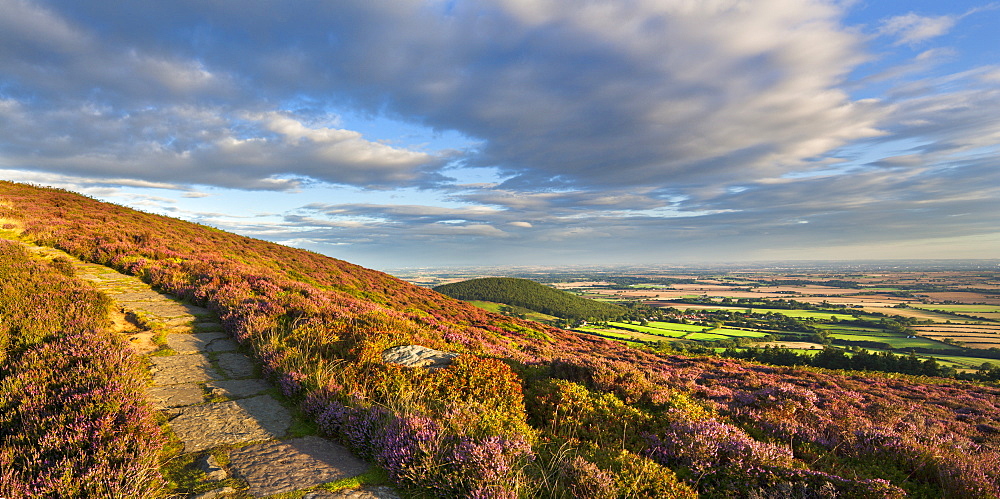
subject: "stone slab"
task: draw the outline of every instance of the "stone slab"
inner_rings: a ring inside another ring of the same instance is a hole
[[[271,386],[261,379],[246,379],[242,380],[231,380],[215,381],[205,385],[213,396],[220,396],[232,399],[244,398],[262,393],[269,389]]]
[[[217,359],[219,366],[227,378],[244,378],[253,377],[255,370],[255,366],[253,361],[248,357],[242,354],[236,353],[223,353],[218,355]]]
[[[230,455],[230,468],[248,482],[250,493],[257,497],[289,492],[363,474],[369,469],[369,464],[353,455],[343,446],[317,436],[309,436],[280,442],[270,442],[249,446],[232,451]]]
[[[223,332],[224,330],[221,324],[214,322],[199,322],[191,325],[192,329],[197,332]]]
[[[181,408],[174,411],[177,415],[170,422],[173,431],[184,444],[184,452],[195,452],[223,445],[273,439],[283,436],[289,429],[292,420],[291,413],[269,394],[256,397],[234,401],[215,403]]]
[[[158,386],[173,385],[185,383],[195,383],[220,379],[219,375],[205,356],[196,354],[190,355],[178,355],[150,358],[151,364],[150,372],[153,378],[153,384]]]
[[[202,388],[194,383],[157,387],[151,387],[146,390],[146,395],[155,408],[159,409],[186,406],[204,402],[204,394]]]
[[[384,486],[377,486],[358,489],[353,489],[334,491],[319,491],[306,494],[302,499],[401,499],[392,487]]]
[[[216,348],[212,348],[215,343],[227,341],[234,347],[228,350],[235,350],[235,343],[228,339],[227,335],[223,333],[212,332],[210,333],[180,334],[167,334],[166,337],[167,346],[180,354],[206,352],[223,351],[218,349],[228,345],[225,343],[220,343]]]
[[[382,354],[383,360],[388,363],[392,363],[402,365],[406,367],[421,367],[429,369],[436,369],[448,366],[460,354],[437,350],[417,345],[405,345],[386,349]]]

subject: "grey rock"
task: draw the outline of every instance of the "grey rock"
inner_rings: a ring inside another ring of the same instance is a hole
[[[222,325],[217,322],[198,322],[193,324],[193,328],[197,331],[209,332],[210,331],[223,331]]]
[[[270,442],[253,445],[232,451],[230,458],[230,466],[234,473],[246,479],[249,485],[250,493],[255,496],[264,496],[293,491],[363,474],[369,469],[369,464],[356,457],[345,448],[335,443],[316,436],[309,436],[282,442]]]
[[[173,431],[184,444],[185,452],[195,452],[223,445],[273,439],[283,436],[289,429],[292,419],[290,412],[268,394],[252,398],[180,408],[175,411],[177,416],[170,421]]]
[[[215,381],[205,385],[213,396],[220,396],[232,399],[244,398],[262,393],[271,387],[266,382],[260,379],[246,379],[242,380],[233,380]]]
[[[221,378],[215,371],[207,358],[202,355],[173,355],[175,356],[150,357],[151,366],[150,370],[152,374],[154,384],[159,386],[186,383],[195,383],[219,379]]]
[[[201,387],[192,383],[175,385],[159,387],[151,387],[146,390],[146,395],[155,408],[161,409],[166,408],[186,406],[200,403],[204,401],[204,394]]]
[[[210,454],[202,457],[197,464],[199,469],[205,473],[208,480],[217,481],[228,478],[228,473],[218,462],[214,455]]]
[[[192,496],[192,499],[216,499],[221,497],[225,497],[231,495],[237,491],[233,488],[228,486],[221,488],[206,492]]]
[[[228,339],[226,334],[214,333],[182,334],[167,334],[166,337],[167,346],[181,354],[190,353],[208,352],[210,347],[214,342]]]
[[[219,366],[227,378],[247,378],[253,376],[255,371],[253,361],[248,357],[242,354],[234,353],[222,353],[217,358]]]
[[[353,489],[334,491],[319,491],[306,494],[302,499],[400,499],[400,497],[393,488],[384,486],[379,486],[375,487],[368,487],[357,489]]]
[[[460,354],[437,350],[417,345],[407,345],[390,348],[382,352],[383,360],[388,363],[398,364],[407,367],[421,367],[429,369],[436,369],[447,367]]]

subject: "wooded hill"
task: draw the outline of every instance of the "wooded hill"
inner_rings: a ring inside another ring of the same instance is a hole
[[[555,289],[528,279],[514,278],[480,278],[437,286],[434,291],[465,301],[481,300],[519,307],[565,319],[578,320],[608,320],[618,318],[626,313],[625,309],[617,305],[581,298],[571,293]]]

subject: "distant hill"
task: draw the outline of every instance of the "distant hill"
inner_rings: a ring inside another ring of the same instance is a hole
[[[465,301],[482,300],[515,306],[566,319],[582,320],[593,319],[605,320],[619,317],[626,313],[626,309],[616,305],[582,298],[567,292],[558,290],[527,279],[515,278],[481,278],[438,286],[432,289],[443,294]]]

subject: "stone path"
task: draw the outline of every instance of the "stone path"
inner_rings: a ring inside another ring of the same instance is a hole
[[[123,312],[120,319],[149,330],[140,332],[128,327],[130,344],[139,353],[157,352],[149,358],[153,385],[148,389],[147,396],[153,406],[167,415],[170,427],[184,445],[184,453],[204,453],[199,462],[206,481],[218,482],[219,488],[193,497],[204,499],[212,497],[247,496],[262,497],[305,489],[329,482],[360,475],[369,470],[369,465],[338,444],[316,436],[285,439],[292,425],[293,414],[270,394],[271,386],[260,378],[254,361],[238,351],[238,345],[224,333],[214,314],[203,308],[183,303],[153,290],[138,278],[121,274],[107,267],[82,262],[58,250],[28,245],[28,249],[45,258],[63,257],[72,262],[76,276],[90,282],[113,299]],[[315,498],[393,498],[398,496],[388,487],[373,487],[367,490],[319,491],[309,493]],[[245,481],[249,491],[241,491],[230,487],[230,474]],[[228,470],[214,459],[220,452],[228,455]]]

